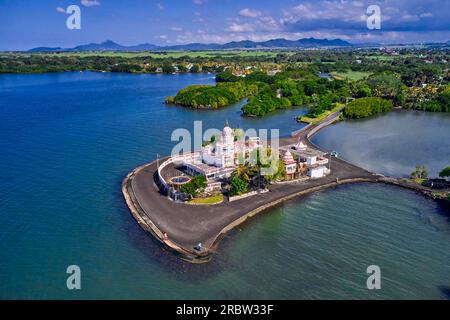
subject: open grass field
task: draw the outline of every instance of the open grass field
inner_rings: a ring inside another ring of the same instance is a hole
[[[362,79],[372,74],[369,72],[349,71],[346,72],[332,72],[331,74],[337,79],[348,79],[353,81],[357,81]]]
[[[382,55],[368,55],[364,58],[380,61],[392,61],[394,60],[394,56]]]

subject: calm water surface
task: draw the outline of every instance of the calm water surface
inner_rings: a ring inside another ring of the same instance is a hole
[[[430,175],[437,176],[441,169],[450,165],[450,113],[436,113],[413,111],[395,111],[374,118],[341,122],[321,130],[312,140],[319,145],[324,147],[328,150],[337,150],[340,156],[371,171],[394,176],[409,176],[411,172],[415,170],[416,165],[423,164],[429,169]]]
[[[130,215],[120,192],[121,179],[133,168],[156,157],[156,153],[167,154],[175,143],[169,141],[172,130],[179,127],[192,128],[194,120],[204,120],[204,127],[221,127],[227,118],[232,126],[260,128],[280,128],[283,136],[300,127],[292,119],[305,110],[299,109],[276,114],[264,120],[241,118],[239,104],[214,112],[198,111],[166,106],[161,103],[165,97],[190,84],[213,83],[212,75],[139,75],[95,73],[66,73],[34,75],[0,75],[0,177],[0,299],[64,298],[155,298],[402,298],[446,298],[450,288],[450,230],[448,208],[408,191],[387,186],[364,184],[340,187],[289,202],[253,220],[227,236],[221,244],[220,251],[209,264],[194,266],[180,261],[140,229]],[[382,290],[370,291],[365,288],[367,267],[370,263],[380,265],[382,272]],[[80,265],[82,272],[82,291],[66,290],[66,267],[72,264]],[[449,154],[437,147],[432,157],[443,157]],[[427,144],[438,145],[445,142],[428,137]],[[348,157],[343,147],[333,146]],[[395,129],[385,126],[385,134]],[[397,152],[386,148],[384,153]],[[412,166],[419,160],[411,159]]]

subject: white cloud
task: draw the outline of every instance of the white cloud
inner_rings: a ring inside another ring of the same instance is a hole
[[[66,10],[65,9],[61,7],[57,7],[56,10],[57,12],[62,13],[66,13]]]
[[[195,23],[199,23],[202,24],[206,22],[206,20],[202,18],[198,18],[198,19],[191,20]]]
[[[269,16],[264,16],[259,19],[259,24],[261,29],[264,30],[276,30],[280,29],[280,26],[278,22],[273,18]]]
[[[183,28],[182,27],[178,27],[174,26],[175,27],[171,27],[170,30],[175,32],[179,32],[183,31]]]
[[[81,0],[81,3],[82,5],[87,7],[96,6],[100,5],[100,2],[97,0]]]
[[[207,0],[193,0],[193,3],[197,5],[201,5],[207,2]]]
[[[366,13],[360,1],[321,1],[314,3],[307,3],[298,5],[288,10],[284,10],[284,21],[289,22],[293,22],[301,19],[312,20],[339,19],[347,22],[360,20],[361,13]]]
[[[420,20],[419,16],[415,15],[407,14],[404,15],[399,18],[400,21],[404,21],[411,22],[418,21]]]
[[[424,13],[420,14],[420,18],[432,18],[433,16],[433,14],[428,12],[429,13]]]
[[[246,8],[239,11],[239,15],[240,15],[245,17],[254,18],[261,16],[263,14],[260,11],[254,10],[247,8]]]
[[[160,10],[164,10],[164,7],[161,3],[157,3],[157,8]]]
[[[237,33],[246,32],[250,32],[254,31],[254,27],[251,24],[247,23],[240,24],[238,23],[231,23],[225,30],[225,31],[232,32],[239,32]]]

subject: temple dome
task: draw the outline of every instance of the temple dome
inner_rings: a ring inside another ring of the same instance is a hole
[[[300,140],[295,146],[295,149],[298,150],[306,150],[307,147],[306,144],[302,143],[304,142]]]
[[[287,150],[286,150],[283,156],[283,160],[282,158],[284,164],[286,165],[295,163],[295,161],[291,153]]]
[[[223,129],[222,134],[224,136],[232,136],[233,132],[233,131],[229,126],[227,121]]]

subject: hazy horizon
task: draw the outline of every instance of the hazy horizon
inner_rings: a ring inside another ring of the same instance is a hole
[[[266,1],[216,0],[175,0],[171,1],[139,0],[128,2],[113,0],[93,0],[25,1],[20,3],[10,0],[1,0],[0,5],[0,51],[28,50],[37,47],[56,47],[69,48],[88,43],[99,43],[110,40],[125,46],[136,45],[144,43],[166,46],[193,43],[216,43],[221,44],[233,41],[250,40],[257,42],[281,38],[292,40],[312,37],[318,39],[341,39],[354,44],[370,43],[385,44],[405,44],[431,42],[447,42],[450,38],[450,21],[447,17],[450,7],[450,2],[409,0],[354,1],[340,0],[319,1],[303,0]],[[380,9],[381,29],[369,29],[367,23],[369,5],[376,5]],[[67,12],[70,5],[77,5],[80,10],[80,29],[68,29],[66,22],[71,15]]]

